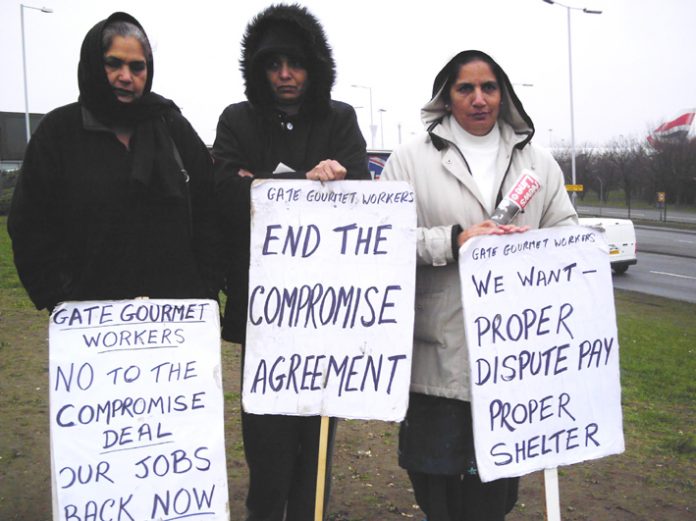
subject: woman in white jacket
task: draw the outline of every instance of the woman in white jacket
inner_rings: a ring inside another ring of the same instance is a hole
[[[518,478],[482,483],[477,473],[471,423],[469,370],[457,262],[458,248],[472,237],[485,234],[521,233],[527,229],[577,223],[577,215],[565,190],[563,174],[551,154],[530,144],[535,128],[516,95],[506,74],[491,57],[479,50],[462,51],[449,61],[435,78],[432,98],[420,111],[427,131],[394,151],[384,169],[381,180],[409,180],[416,194],[418,218],[418,264],[416,286],[416,307],[411,392],[408,413],[400,431],[399,462],[409,473],[417,501],[429,521],[502,521],[517,501]],[[499,226],[489,219],[496,206],[525,169],[532,170],[540,180],[541,189],[510,225]]]

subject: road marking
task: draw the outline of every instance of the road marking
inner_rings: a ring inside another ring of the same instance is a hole
[[[696,277],[683,275],[676,274],[665,272],[654,271],[650,271],[650,273],[662,275],[675,277],[679,278],[683,278],[687,279],[696,280]]]
[[[696,242],[696,241],[684,240],[677,240],[677,242],[691,244],[695,244]]]

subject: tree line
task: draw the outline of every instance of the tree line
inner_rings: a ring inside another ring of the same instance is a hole
[[[630,208],[632,202],[640,201],[655,205],[658,192],[664,192],[669,205],[696,206],[696,139],[658,140],[651,143],[630,138],[620,137],[601,147],[583,146],[576,149],[576,183],[584,186],[584,191],[577,195],[583,201],[589,193],[595,193],[600,201],[606,203],[611,192],[622,191],[626,206]],[[0,215],[6,215],[9,210],[12,193],[19,171],[0,171]],[[563,170],[567,184],[571,184],[571,149],[554,149],[553,154]]]
[[[601,147],[584,146],[576,149],[576,184],[584,185],[584,191],[577,195],[582,200],[590,193],[595,193],[600,201],[607,202],[610,192],[622,191],[626,206],[630,208],[631,201],[640,201],[655,205],[658,192],[665,192],[666,204],[683,206],[696,205],[696,139],[662,140],[655,140],[651,143],[630,138],[620,137]],[[567,183],[571,184],[571,153],[569,149],[552,151],[554,156],[562,168]]]

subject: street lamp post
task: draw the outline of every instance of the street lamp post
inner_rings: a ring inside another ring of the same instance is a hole
[[[370,121],[371,143],[371,148],[375,149],[376,127],[374,124],[373,110],[372,89],[368,86],[354,84],[350,87],[357,88],[367,89],[369,93],[370,109]]]
[[[32,9],[40,11],[44,13],[53,13],[52,9],[44,7],[40,8],[23,4],[20,4],[21,35],[22,41],[22,50],[23,70],[24,88],[25,110],[26,142],[29,142],[31,136],[28,97],[27,69],[26,64],[25,35],[24,22],[24,9]]]
[[[383,115],[385,111],[386,113],[386,109],[380,108],[379,107],[378,111],[380,114],[380,121],[381,141],[381,149],[384,150],[384,136]]]
[[[570,99],[570,116],[571,138],[571,163],[572,185],[576,184],[575,140],[574,129],[574,114],[573,91],[572,57],[571,30],[571,10],[578,10],[588,14],[601,14],[602,10],[594,10],[586,8],[575,7],[569,6],[554,0],[543,0],[545,3],[558,5],[565,8],[567,12],[568,42],[569,83]],[[574,190],[571,197],[574,207],[576,203],[576,193]]]

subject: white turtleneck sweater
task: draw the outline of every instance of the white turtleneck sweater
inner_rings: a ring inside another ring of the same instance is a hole
[[[497,122],[488,134],[481,136],[472,135],[462,128],[451,115],[450,117],[455,143],[465,157],[475,181],[486,203],[485,207],[489,214],[493,212],[496,198],[494,183],[496,175],[495,167],[500,141],[500,130]]]

